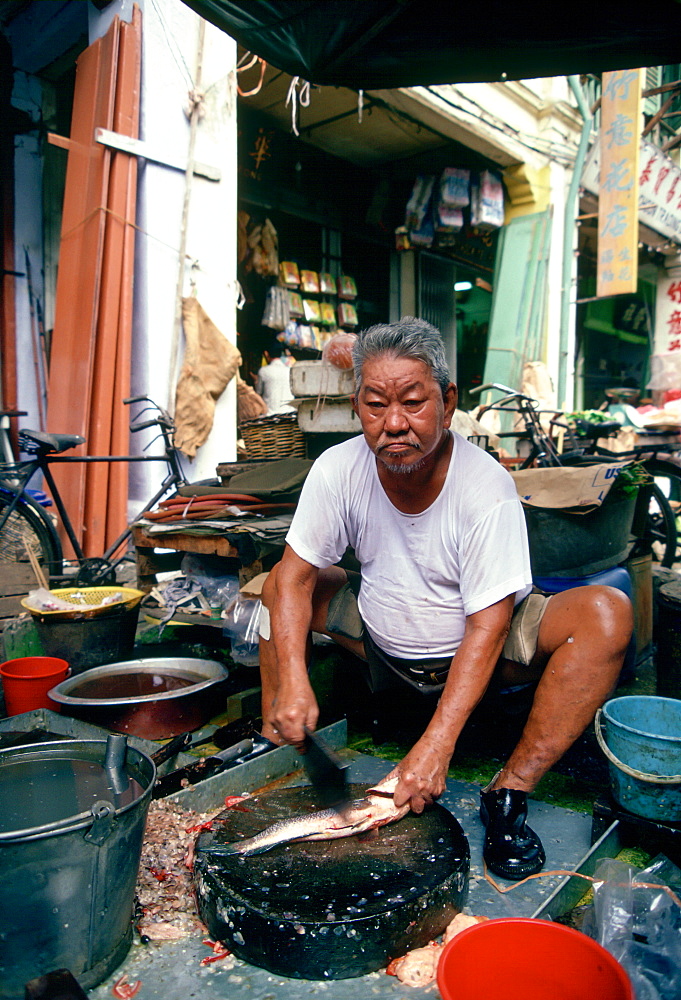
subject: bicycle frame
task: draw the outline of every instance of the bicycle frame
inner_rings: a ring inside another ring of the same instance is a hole
[[[22,504],[28,504],[44,522],[54,539],[56,548],[61,555],[61,543],[54,527],[42,508],[27,492],[27,486],[36,473],[41,473],[57,508],[63,527],[72,546],[78,563],[84,563],[87,559],[80,544],[50,468],[52,464],[131,463],[165,462],[169,469],[158,490],[139,513],[143,514],[150,510],[172,487],[185,485],[186,481],[172,438],[173,424],[167,414],[146,397],[136,397],[123,402],[128,403],[149,401],[161,416],[147,421],[139,421],[140,413],[130,427],[132,433],[151,427],[157,427],[163,440],[164,450],[162,454],[148,455],[82,456],[40,452],[34,458],[6,464],[4,469],[0,468],[0,491],[13,497],[0,516],[0,533],[13,512]],[[100,558],[110,563],[113,569],[125,558],[112,562],[112,558],[132,533],[129,525],[111,544]]]
[[[541,466],[557,466],[561,464],[558,452],[551,438],[544,429],[539,418],[542,413],[551,413],[555,415],[558,411],[538,409],[537,401],[500,384],[489,384],[478,387],[471,391],[472,396],[486,390],[494,389],[505,394],[500,400],[480,406],[476,416],[479,421],[486,411],[494,410],[511,414],[516,417],[521,416],[525,430],[518,433],[510,432],[513,436],[528,438],[531,445],[530,452],[522,461],[518,468],[525,469],[537,463]],[[500,437],[509,436],[501,433]],[[552,419],[552,425],[557,422]]]
[[[130,463],[162,461],[171,464],[171,470],[165,477],[158,491],[139,513],[142,514],[151,509],[173,485],[184,485],[185,481],[183,476],[177,474],[172,468],[172,464],[165,455],[151,456],[47,456],[45,462],[36,462],[36,469],[41,471],[57,508],[64,528],[79,562],[86,558],[76,536],[73,526],[49,467],[53,464],[100,463],[126,462]],[[108,561],[132,533],[128,526],[101,556]]]

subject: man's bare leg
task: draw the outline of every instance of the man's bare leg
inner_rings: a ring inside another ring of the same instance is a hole
[[[313,596],[313,608],[311,630],[327,635],[340,645],[359,656],[363,656],[363,648],[361,643],[327,632],[326,625],[329,603],[333,597],[347,581],[347,574],[339,567],[333,566],[319,572]],[[261,704],[263,724],[262,735],[274,743],[280,744],[284,742],[271,723],[271,711],[278,687],[278,667],[275,647],[272,639],[266,640],[261,636],[259,642],[259,655],[261,686]],[[263,587],[262,600],[265,607],[271,609],[276,591],[276,575],[279,568],[277,564],[269,575]],[[311,651],[311,636],[308,642],[308,662]]]
[[[542,671],[528,719],[518,744],[504,767],[493,783],[492,788],[508,788],[531,792],[541,779],[579,737],[592,720],[597,710],[614,690],[633,630],[633,613],[630,601],[622,592],[610,587],[586,586],[568,590],[552,596],[540,625],[537,652],[530,668]]]
[[[527,824],[527,795],[583,732],[616,684],[633,628],[633,612],[628,598],[615,588],[586,586],[569,590],[552,596],[540,625],[537,651],[528,669],[507,662],[501,665],[500,673],[503,680],[517,683],[540,676],[531,710],[519,742],[502,770],[481,793],[480,815],[486,828],[483,852],[484,862],[494,873],[514,881],[538,872],[545,864],[545,853],[539,837]]]

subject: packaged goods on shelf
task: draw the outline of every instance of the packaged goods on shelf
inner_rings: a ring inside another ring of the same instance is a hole
[[[433,245],[435,234],[435,228],[430,212],[423,220],[419,228],[410,230],[410,237],[411,243],[415,246],[429,247]]]
[[[287,289],[287,294],[290,316],[293,318],[303,318],[304,314],[303,301],[302,297],[299,292],[297,292],[291,289]]]
[[[340,326],[357,326],[358,320],[356,309],[350,302],[341,302],[338,306],[338,322]]]
[[[322,302],[320,306],[321,310],[321,322],[326,326],[336,326],[336,316],[333,304],[326,302]]]
[[[439,203],[436,210],[435,228],[438,233],[445,232],[457,232],[462,229],[464,222],[463,209],[449,206],[443,203]]]
[[[321,314],[320,303],[314,300],[304,299],[303,302],[303,308],[304,318],[309,322],[314,322],[319,323],[321,320]]]
[[[275,330],[283,331],[286,327],[290,320],[289,303],[286,289],[279,286],[271,286],[268,290],[266,295],[263,315],[261,321],[262,325]]]
[[[440,203],[451,208],[464,207],[468,205],[470,201],[469,189],[470,185],[470,171],[462,168],[449,167],[444,170],[439,182],[439,197]]]
[[[482,171],[479,176],[479,183],[471,185],[471,224],[476,227],[489,230],[499,228],[504,224],[504,196],[503,185],[500,177],[491,171]]]
[[[317,272],[309,270],[300,270],[300,279],[301,289],[303,293],[312,294],[319,294],[320,290],[319,276],[318,276]]]
[[[337,286],[339,299],[350,300],[357,298],[357,288],[356,283],[353,277],[347,275],[343,275],[338,278]]]
[[[435,177],[431,175],[418,175],[414,183],[412,193],[406,207],[406,213],[405,224],[409,230],[419,230],[423,224],[426,217],[429,213],[432,193],[435,181]]]
[[[297,263],[292,261],[282,261],[280,265],[280,280],[284,286],[296,288],[300,285],[300,275]]]
[[[322,294],[336,295],[336,284],[332,274],[326,272],[320,272],[319,279],[320,290]]]

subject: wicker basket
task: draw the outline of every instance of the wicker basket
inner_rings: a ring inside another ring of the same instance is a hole
[[[267,416],[244,422],[239,427],[240,434],[243,439],[249,459],[278,459],[288,457],[305,458],[305,445],[304,436],[299,426],[296,412]]]
[[[27,598],[22,599],[21,605],[33,615],[54,621],[106,616],[135,608],[144,596],[143,592],[132,588],[109,586],[94,588],[57,588],[50,591],[54,596],[73,604],[73,611],[62,609],[52,611],[33,608],[28,602]],[[117,598],[104,605],[100,602],[112,596]]]

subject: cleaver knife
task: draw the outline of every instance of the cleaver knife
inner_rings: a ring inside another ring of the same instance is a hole
[[[347,772],[348,764],[342,762],[320,737],[306,728],[305,739],[302,750],[304,768],[321,804],[326,808],[332,808],[340,813],[351,801],[347,785]]]

